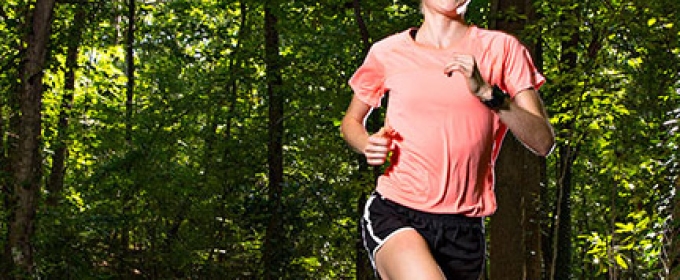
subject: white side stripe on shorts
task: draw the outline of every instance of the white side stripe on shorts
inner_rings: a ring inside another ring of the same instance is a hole
[[[365,206],[363,219],[365,220],[366,229],[371,237],[377,244],[373,250],[369,255],[372,266],[376,269],[375,258],[376,252],[383,246],[385,242],[395,235],[405,230],[415,230],[411,227],[404,227],[396,230],[391,233],[386,237],[382,239],[375,235],[372,223],[371,222],[369,209],[373,202],[377,197],[374,193],[367,200]],[[364,241],[366,238],[364,235]],[[365,243],[365,247],[367,247]]]

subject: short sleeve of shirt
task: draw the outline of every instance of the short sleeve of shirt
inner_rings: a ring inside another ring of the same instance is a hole
[[[375,48],[371,48],[362,65],[357,70],[349,81],[349,85],[353,90],[356,97],[360,100],[372,107],[380,107],[380,102],[385,92],[385,72],[383,66],[377,57]]]
[[[518,40],[512,36],[507,36],[507,37],[504,43],[504,49],[505,55],[503,61],[503,71],[501,84],[499,86],[507,92],[513,97],[520,91],[530,88],[537,90],[545,83],[545,78],[536,68],[533,62],[531,55],[526,47]]]

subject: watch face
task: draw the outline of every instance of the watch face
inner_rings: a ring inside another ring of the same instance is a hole
[[[499,88],[496,86],[493,87],[492,95],[492,99],[488,100],[484,100],[483,103],[487,106],[492,109],[496,109],[501,107],[505,102],[505,98],[506,99],[508,95]]]
[[[494,85],[492,93],[495,99],[497,97],[505,99],[508,95],[498,87]]]

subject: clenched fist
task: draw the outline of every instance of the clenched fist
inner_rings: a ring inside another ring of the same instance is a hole
[[[380,165],[384,164],[386,160],[388,155],[393,148],[392,143],[394,131],[391,127],[382,127],[378,132],[369,136],[367,144],[363,150],[363,152],[367,160],[368,164],[373,165]]]

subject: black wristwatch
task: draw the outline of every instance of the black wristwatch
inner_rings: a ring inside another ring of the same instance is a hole
[[[481,100],[485,105],[491,109],[496,110],[501,108],[505,106],[506,100],[509,96],[509,95],[496,86],[494,86],[492,90],[492,98],[487,100]]]

